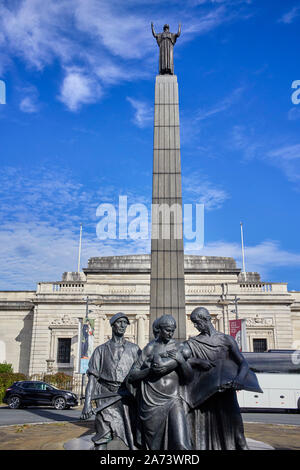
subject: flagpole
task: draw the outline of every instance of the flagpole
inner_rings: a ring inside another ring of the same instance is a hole
[[[242,253],[243,269],[243,273],[247,272],[245,270],[245,258],[244,249],[243,232],[243,224],[244,223],[240,222],[241,230],[241,239],[242,249]]]
[[[82,234],[82,224],[80,224],[80,238],[79,242],[78,259],[78,267],[77,271],[79,274],[80,270],[80,264],[81,254],[81,250]]]

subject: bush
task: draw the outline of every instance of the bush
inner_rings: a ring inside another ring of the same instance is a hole
[[[44,376],[44,381],[57,387],[63,389],[70,389],[71,391],[72,387],[73,377],[63,372],[58,372],[54,374],[49,374]]]
[[[24,374],[18,373],[6,372],[2,372],[4,373],[0,373],[0,403],[2,403],[5,393],[6,389],[11,386],[14,382],[19,381],[26,380],[27,378]]]
[[[5,362],[6,363],[0,363],[0,373],[13,373],[13,371],[12,364],[9,364]]]

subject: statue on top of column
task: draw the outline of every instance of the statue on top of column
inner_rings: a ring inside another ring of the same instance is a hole
[[[178,31],[177,33],[171,33],[169,30],[169,25],[167,24],[164,25],[162,33],[156,34],[155,32],[153,23],[151,23],[152,34],[155,38],[160,49],[159,60],[159,74],[169,74],[174,75],[174,67],[173,48],[175,44],[177,39],[181,33],[181,24],[179,24]]]

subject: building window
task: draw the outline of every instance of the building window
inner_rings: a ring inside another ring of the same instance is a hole
[[[71,349],[71,338],[58,338],[57,360],[57,363],[70,363]]]
[[[256,352],[260,353],[261,352],[266,352],[267,350],[267,339],[263,338],[264,339],[258,338],[254,339],[253,340],[253,351]]]

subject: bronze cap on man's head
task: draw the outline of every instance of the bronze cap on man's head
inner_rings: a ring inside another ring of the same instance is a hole
[[[121,318],[125,318],[126,319],[128,324],[130,324],[129,320],[126,314],[122,313],[123,312],[119,312],[117,313],[111,317],[110,321],[110,325],[113,326],[114,323]]]

